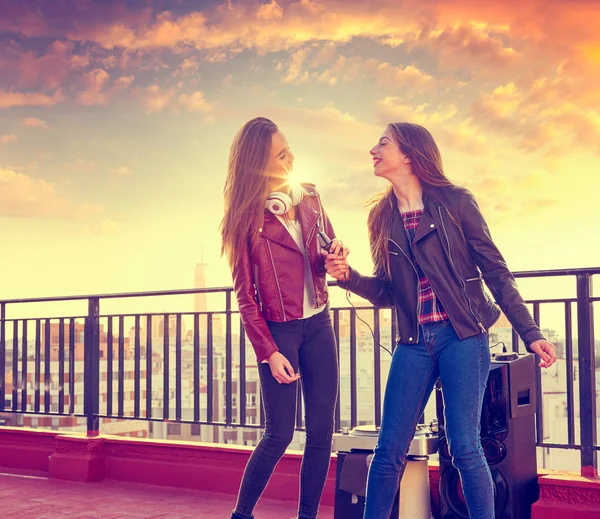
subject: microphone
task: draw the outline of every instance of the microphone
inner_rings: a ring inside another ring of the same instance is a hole
[[[317,238],[321,248],[327,252],[329,252],[333,244],[333,241],[329,238],[325,232],[319,231],[317,233]]]

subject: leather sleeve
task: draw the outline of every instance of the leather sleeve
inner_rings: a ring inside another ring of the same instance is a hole
[[[273,353],[279,350],[275,342],[263,316],[256,298],[249,248],[247,247],[242,253],[238,262],[232,270],[233,286],[237,300],[241,319],[247,335],[255,351],[259,363],[266,359]]]
[[[532,317],[519,291],[514,277],[510,271],[501,253],[493,241],[490,232],[476,201],[471,193],[465,192],[461,196],[459,203],[459,218],[463,232],[474,258],[482,273],[484,281],[489,288],[498,304],[527,347],[534,341],[544,338],[539,328]]]
[[[349,277],[347,281],[343,282],[338,281],[338,286],[344,289],[350,290],[352,292],[369,301],[372,305],[383,307],[389,307],[394,306],[394,301],[392,291],[390,285],[380,278],[373,276],[363,276],[354,269],[350,267]]]

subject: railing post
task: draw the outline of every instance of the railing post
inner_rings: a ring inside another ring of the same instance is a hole
[[[597,477],[597,462],[594,447],[596,440],[596,424],[595,361],[595,352],[593,318],[592,289],[592,278],[590,273],[582,273],[577,275],[577,300],[578,334],[579,380],[580,407],[581,455],[581,475],[585,477]]]
[[[226,389],[225,400],[226,404],[225,415],[225,422],[229,427],[233,422],[232,410],[233,404],[232,393],[233,389],[232,364],[233,364],[232,349],[232,318],[231,314],[232,292],[228,290],[225,295],[226,297],[226,334],[225,341],[226,351],[225,374],[225,385]],[[238,409],[239,407],[239,399],[238,401]]]
[[[99,297],[92,297],[88,299],[88,314],[85,321],[84,344],[84,411],[87,418],[87,436],[98,436],[99,432],[99,420],[98,416],[99,412],[99,346],[100,338],[99,307]]]
[[[5,330],[6,308],[6,303],[2,302],[4,303],[0,303],[0,410],[3,411],[5,407],[5,365],[6,355]]]

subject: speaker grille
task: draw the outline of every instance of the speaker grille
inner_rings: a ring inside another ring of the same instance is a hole
[[[458,471],[453,467],[444,473],[440,482],[441,488],[440,497],[446,505],[449,510],[456,518],[465,519],[469,519],[469,516],[460,478]],[[496,517],[501,517],[507,507],[509,496],[509,491],[507,481],[499,470],[492,470],[491,473],[494,486],[494,497],[495,513]]]

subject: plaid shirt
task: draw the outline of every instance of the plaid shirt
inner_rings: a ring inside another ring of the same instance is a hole
[[[441,303],[434,292],[432,287],[428,279],[415,258],[414,254],[412,254],[412,260],[416,268],[419,278],[419,325],[442,321],[448,319],[448,316],[444,310]],[[421,210],[414,210],[416,211],[402,212],[401,215],[408,238],[411,245],[423,211]]]

